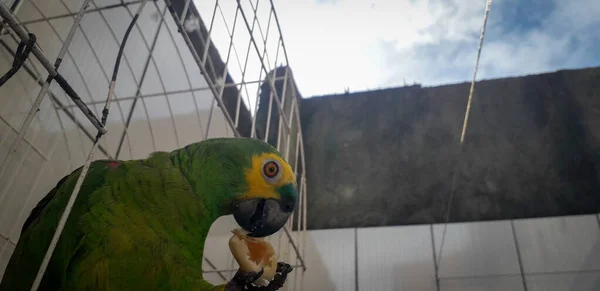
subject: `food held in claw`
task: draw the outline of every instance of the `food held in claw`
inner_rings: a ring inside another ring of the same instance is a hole
[[[247,232],[240,228],[232,231],[233,235],[229,241],[229,246],[233,256],[239,265],[241,270],[245,272],[255,272],[257,273],[264,269],[264,274],[253,283],[260,286],[267,286],[274,277],[277,269],[277,256],[273,248],[269,242],[263,238],[251,237],[247,236]]]

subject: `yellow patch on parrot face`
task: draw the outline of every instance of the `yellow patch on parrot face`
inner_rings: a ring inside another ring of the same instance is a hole
[[[283,159],[277,155],[272,153],[262,153],[264,154],[252,156],[252,164],[251,168],[246,169],[245,176],[248,187],[248,191],[237,199],[242,200],[255,198],[274,199],[279,199],[280,196],[276,188],[290,184],[296,184],[296,178],[290,165]]]

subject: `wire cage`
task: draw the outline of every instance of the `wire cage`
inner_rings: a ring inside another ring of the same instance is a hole
[[[126,160],[144,158],[153,151],[169,151],[207,138],[243,136],[263,139],[277,148],[295,169],[300,191],[300,199],[295,213],[282,230],[269,238],[281,259],[296,267],[288,277],[285,290],[301,290],[305,264],[303,258],[306,223],[306,181],[304,177],[304,157],[299,110],[301,96],[294,81],[273,0],[206,1],[176,0],[2,0],[0,10],[3,22],[0,29],[0,73],[15,67],[16,60],[24,59],[23,65],[0,89],[0,274],[2,274],[18,240],[22,224],[38,201],[65,175],[85,164],[89,153],[93,152],[93,159],[105,158]],[[227,241],[236,225],[231,217],[227,216],[214,222],[206,242],[204,268],[205,278],[216,285],[232,277],[238,267],[228,250]],[[112,83],[113,67],[124,39],[126,39],[116,81]],[[24,58],[23,47],[32,43],[28,57]],[[109,115],[103,110],[110,104]],[[133,22],[128,38],[124,37]],[[100,136],[96,147],[93,143]]]

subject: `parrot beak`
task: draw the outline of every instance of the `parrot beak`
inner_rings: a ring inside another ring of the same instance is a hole
[[[265,237],[274,234],[283,227],[289,218],[295,207],[295,200],[276,199],[255,198],[234,203],[234,207],[233,214],[236,221],[244,230],[248,231],[247,236],[254,237]]]

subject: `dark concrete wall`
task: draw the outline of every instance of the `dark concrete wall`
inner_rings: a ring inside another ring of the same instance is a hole
[[[450,222],[488,220],[580,214],[600,212],[600,191],[598,171],[600,159],[600,68],[556,72],[523,77],[481,81],[477,84],[462,155],[458,147],[470,83],[427,88],[417,86],[312,98],[302,100],[302,124],[306,155],[308,194],[308,229],[437,223],[443,223],[451,187],[453,171],[457,169],[456,189],[450,218]]]

